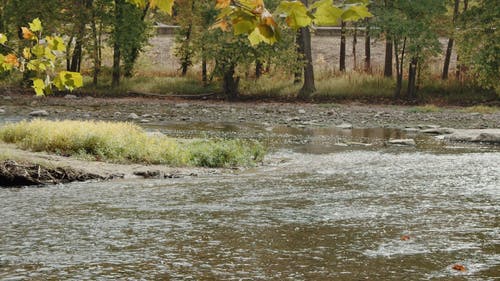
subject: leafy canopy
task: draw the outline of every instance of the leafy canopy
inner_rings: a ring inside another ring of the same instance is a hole
[[[287,24],[290,28],[295,29],[309,26],[313,23],[317,25],[332,25],[337,24],[340,20],[345,21],[356,21],[372,16],[367,7],[369,0],[348,0],[338,5],[331,0],[319,0],[307,8],[301,1],[281,1],[273,16],[266,8],[263,0],[216,0],[216,7],[219,11],[217,21],[211,28],[219,28],[224,31],[228,31],[232,28],[234,33],[238,35],[242,34],[247,35],[251,45],[256,45],[262,42],[272,44],[278,41],[280,36],[279,26],[276,22],[275,18],[284,17]],[[148,5],[153,8],[157,8],[167,13],[171,13],[174,0],[128,0],[129,2],[141,7]]]

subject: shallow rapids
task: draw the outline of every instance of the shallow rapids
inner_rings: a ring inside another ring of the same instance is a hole
[[[231,175],[164,180],[136,180],[95,183],[80,183],[46,188],[0,189],[0,280],[118,280],[360,280],[491,280],[497,277],[500,264],[500,215],[500,152],[439,154],[415,151],[371,151],[355,150],[330,153],[306,153],[298,149],[281,149],[271,154],[264,166]],[[465,265],[465,273],[451,269],[455,264]]]

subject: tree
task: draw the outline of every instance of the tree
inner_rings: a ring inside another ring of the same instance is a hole
[[[408,87],[406,93],[406,98],[412,100],[416,99],[421,70],[425,65],[427,59],[437,54],[440,50],[440,44],[438,40],[437,26],[433,23],[435,19],[440,17],[445,13],[445,9],[443,1],[437,0],[423,0],[419,1],[405,0],[395,0],[390,2],[386,2],[382,9],[378,9],[378,21],[387,38],[391,38],[393,42],[394,54],[396,61],[396,82],[395,96],[399,98],[402,87],[404,66],[405,58],[408,58]]]
[[[467,66],[472,77],[477,84],[486,89],[495,89],[497,93],[500,93],[500,87],[498,81],[500,74],[500,32],[499,28],[500,24],[500,12],[497,1],[493,0],[481,0],[475,5],[470,7],[468,11],[463,14],[462,20],[467,22],[467,28],[460,30],[458,41],[460,57],[460,62]]]

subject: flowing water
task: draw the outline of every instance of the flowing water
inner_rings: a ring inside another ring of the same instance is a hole
[[[178,123],[148,128],[180,136],[234,136],[258,138],[270,144],[273,149],[265,165],[233,174],[162,180],[128,180],[93,183],[77,183],[44,188],[0,189],[0,280],[496,280],[500,275],[500,153],[498,147],[447,146],[433,142],[430,138],[416,135],[417,147],[390,147],[383,145],[386,138],[407,137],[402,131],[385,129],[355,130],[280,128],[260,128],[254,125],[216,124],[193,124],[190,131]],[[456,264],[464,265],[467,271],[458,271],[451,268]]]

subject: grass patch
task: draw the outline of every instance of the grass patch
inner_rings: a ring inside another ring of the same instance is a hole
[[[479,105],[477,106],[475,106],[464,108],[462,112],[473,113],[492,114],[498,112],[500,112],[500,107],[493,106],[489,106]]]
[[[339,76],[331,77],[320,80],[316,83],[317,92],[313,94],[313,99],[319,100],[338,99],[381,98],[390,98],[393,96],[394,86],[394,81],[390,79],[378,76],[375,76],[362,73],[348,73]]]
[[[433,105],[426,105],[422,106],[417,106],[409,108],[407,111],[411,113],[429,113],[440,112],[442,109],[440,107]]]
[[[122,123],[87,121],[56,121],[34,120],[29,122],[23,121],[18,123],[6,125],[0,128],[0,141],[17,144],[21,148],[36,151],[43,151],[60,155],[77,157],[89,160],[98,160],[119,163],[130,163],[163,164],[173,166],[231,167],[238,166],[251,166],[262,160],[265,153],[264,147],[257,142],[237,140],[198,140],[181,142],[165,136],[150,136],[138,126],[130,123]]]
[[[158,77],[136,76],[129,78],[122,78],[120,86],[115,88],[111,88],[111,77],[107,75],[103,75],[99,81],[99,83],[96,88],[92,83],[91,77],[85,76],[84,79],[84,88],[78,91],[90,92],[94,92],[101,95],[114,95],[118,96],[129,92],[148,93],[167,95],[196,95],[216,92],[221,91],[219,87],[215,85],[204,86],[200,80],[194,77]]]
[[[312,96],[312,100],[325,101],[351,99],[390,98],[393,94],[394,83],[391,79],[360,73],[350,73],[337,76],[325,76],[320,78],[315,81],[317,91]],[[241,80],[240,91],[243,96],[252,98],[275,98],[291,100],[295,99],[303,83],[294,84],[291,76],[277,75],[275,76],[264,76],[257,80]]]

